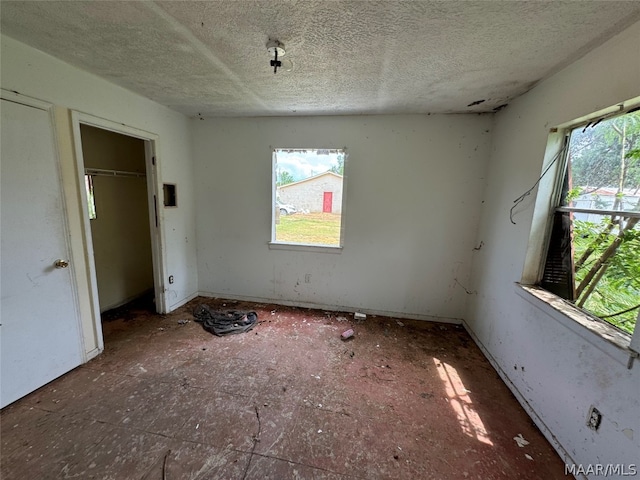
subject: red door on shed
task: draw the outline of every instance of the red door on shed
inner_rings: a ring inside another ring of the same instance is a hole
[[[323,213],[331,213],[332,211],[332,192],[324,192],[323,201]]]

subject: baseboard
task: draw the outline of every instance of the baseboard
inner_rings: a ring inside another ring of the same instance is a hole
[[[334,305],[328,305],[306,302],[290,301],[248,296],[209,292],[199,292],[198,296],[210,298],[215,298],[271,304],[314,309],[338,312],[360,312],[365,314],[396,318],[416,320],[461,325],[464,320],[455,318],[433,316],[403,312],[388,311],[371,309],[357,309],[353,307]]]
[[[169,306],[167,314],[168,313],[169,313],[184,305],[195,298],[199,296],[199,292],[196,292],[175,303],[170,306]]]
[[[528,402],[515,385],[509,378],[504,371],[471,329],[466,321],[462,320],[462,325],[473,340],[496,371],[502,380],[519,402],[538,428],[553,447],[566,465],[573,465],[575,463],[569,454],[560,443],[555,436],[546,425],[542,419]]]
[[[96,348],[88,352],[85,352],[85,356],[84,363],[86,363],[96,357],[103,352],[103,348]]]

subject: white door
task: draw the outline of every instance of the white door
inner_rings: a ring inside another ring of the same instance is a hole
[[[3,99],[1,103],[0,192],[1,261],[0,392],[0,403],[2,407],[18,399],[72,369],[82,363],[82,343],[76,297],[71,276],[71,269],[56,261],[67,262],[70,257],[67,241],[67,231],[57,156],[55,150],[51,118],[46,110],[27,106]]]

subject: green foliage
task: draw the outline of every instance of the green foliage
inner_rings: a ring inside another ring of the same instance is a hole
[[[569,205],[581,195],[583,191],[583,187],[576,187],[571,189],[567,192],[564,204]]]
[[[309,214],[299,214],[283,216],[280,217],[280,224],[276,226],[276,240],[280,242],[286,242],[317,245],[322,245],[339,246],[340,241],[341,221],[341,215],[330,213],[313,213]]]
[[[601,223],[573,220],[573,239],[576,289],[589,274],[589,283],[580,293],[578,305],[627,332],[632,333],[635,325],[640,304],[640,225],[627,229],[621,238],[618,233],[627,223],[619,224],[618,217],[604,216]],[[571,177],[568,182],[571,188],[567,194],[567,202],[581,198],[593,199],[592,208],[640,210],[640,202],[633,198],[634,192],[640,192],[640,111],[599,121],[572,131],[569,149],[569,170]],[[616,249],[614,243],[615,239],[622,240]],[[601,192],[602,188],[607,188],[609,193]]]
[[[632,189],[640,187],[640,112],[635,112],[602,121],[593,126],[587,126],[582,129],[577,129],[572,132],[569,155],[571,164],[572,185],[590,187],[594,188],[609,187],[618,188],[622,179],[622,187]]]
[[[637,165],[639,159],[640,161],[640,148],[633,148],[626,154],[626,158],[630,160],[629,164],[634,166]]]
[[[337,158],[337,165],[333,165],[329,170],[329,171],[340,175],[344,175],[344,154],[340,154]]]
[[[638,313],[637,309],[618,315],[614,315],[632,308],[640,304],[640,231],[636,228],[625,233],[622,242],[615,255],[610,258],[608,267],[593,293],[586,301],[584,309],[600,317],[609,317],[604,320],[629,333],[633,333]],[[618,233],[617,226],[608,233],[611,218],[606,216],[600,224],[577,220],[573,222],[574,250],[574,258],[576,262],[588,248],[594,248],[594,252],[587,263],[583,267],[576,271],[576,285],[580,283],[589,269],[615,239]]]
[[[293,183],[295,180],[291,173],[287,171],[281,171],[278,175],[276,185],[278,186],[287,185],[285,184]]]

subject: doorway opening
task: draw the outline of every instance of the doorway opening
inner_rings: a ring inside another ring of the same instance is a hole
[[[137,317],[164,312],[164,300],[161,287],[162,269],[160,241],[155,168],[154,140],[103,126],[79,121],[77,127],[79,134],[79,171],[84,177],[85,217],[90,269],[92,278],[93,308],[97,327],[103,329],[105,322],[119,318]]]

